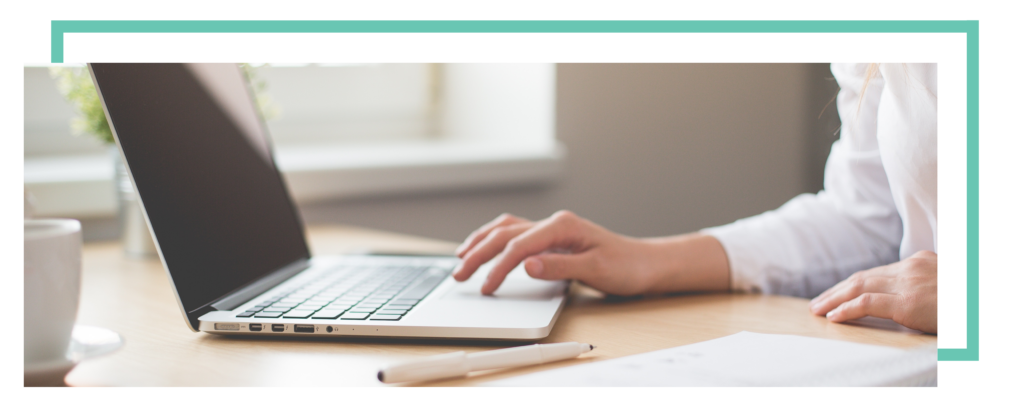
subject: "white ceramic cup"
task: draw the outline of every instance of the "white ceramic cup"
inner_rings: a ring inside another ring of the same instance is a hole
[[[81,281],[81,226],[78,220],[62,219],[25,219],[24,273],[25,315],[24,330],[24,359],[26,364],[63,360],[68,349],[77,314]]]

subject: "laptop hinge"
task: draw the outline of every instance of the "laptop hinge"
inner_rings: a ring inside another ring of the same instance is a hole
[[[267,291],[293,276],[310,267],[307,259],[303,259],[293,263],[258,280],[236,291],[209,305],[212,308],[220,311],[231,310]]]

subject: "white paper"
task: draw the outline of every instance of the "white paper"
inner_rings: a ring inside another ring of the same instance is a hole
[[[881,386],[910,385],[936,386],[937,352],[934,346],[911,350],[789,335],[781,335],[741,332],[724,338],[642,354],[558,369],[505,379],[485,384],[491,386]]]

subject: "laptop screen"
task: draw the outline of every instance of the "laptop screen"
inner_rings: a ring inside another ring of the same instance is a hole
[[[92,73],[154,232],[156,240],[182,304],[188,313],[199,309],[259,278],[309,256],[301,223],[279,172],[274,164],[262,121],[255,109],[243,75],[236,64],[91,64]]]

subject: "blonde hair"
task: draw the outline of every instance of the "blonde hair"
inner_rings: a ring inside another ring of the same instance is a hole
[[[870,81],[879,71],[879,63],[870,63],[867,70],[864,81],[862,85],[857,111],[859,113],[866,91],[869,85]]]

